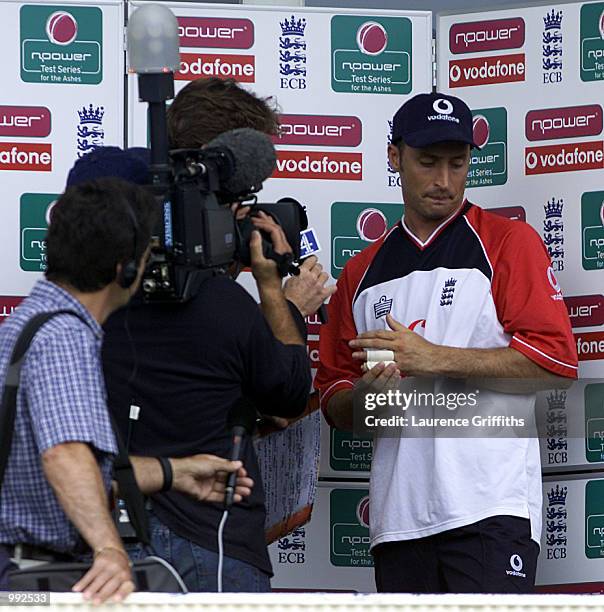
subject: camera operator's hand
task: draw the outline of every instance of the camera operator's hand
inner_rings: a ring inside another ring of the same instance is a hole
[[[293,252],[281,227],[268,215],[261,211],[251,219],[256,229],[252,232],[250,244],[251,260],[251,267],[253,275],[257,282],[260,288],[277,288],[281,290],[282,281],[278,271],[276,262],[265,257],[262,248],[262,238],[258,229],[269,234],[275,253],[282,254]]]
[[[173,489],[194,497],[200,501],[211,502],[224,502],[225,484],[228,473],[237,472],[237,479],[234,500],[237,504],[245,497],[250,495],[254,482],[247,474],[240,461],[232,461],[212,455],[204,454],[200,454],[182,458],[170,458],[173,471]]]
[[[315,313],[324,302],[328,298],[336,292],[336,284],[325,286],[330,276],[323,269],[316,256],[313,255],[307,258],[299,268],[300,272],[298,276],[293,276],[287,280],[284,286],[284,292],[286,299],[295,304],[303,318]]]

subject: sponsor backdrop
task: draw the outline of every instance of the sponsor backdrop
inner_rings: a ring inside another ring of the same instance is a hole
[[[0,256],[3,266],[0,288],[0,319],[8,315],[45,269],[45,234],[51,206],[63,189],[68,171],[78,157],[100,144],[122,144],[124,111],[123,56],[123,3],[109,0],[88,4],[80,2],[36,3],[9,2],[1,0],[0,17],[3,27],[0,49],[8,61],[3,62],[4,85],[0,99],[0,178],[3,190],[3,217]]]
[[[368,524],[370,508],[367,484],[348,482],[331,483],[321,482],[318,487],[316,504],[311,521],[269,547],[276,574],[272,584],[283,589],[310,588],[329,591],[347,591],[366,592],[375,590],[372,559],[369,550],[369,535]],[[547,476],[543,484],[543,534],[537,574],[538,590],[545,592],[599,592],[602,586],[602,573],[604,566],[604,479],[598,478]],[[518,563],[515,559],[509,570],[518,570]]]
[[[528,221],[543,238],[552,260],[551,285],[561,285],[572,323],[580,361],[581,381],[568,390],[539,393],[538,414],[543,434],[541,444],[544,473],[553,474],[579,468],[602,473],[604,457],[601,441],[604,432],[603,385],[596,380],[604,376],[604,149],[603,122],[604,78],[604,2],[556,4],[506,10],[440,15],[437,20],[438,89],[464,98],[474,112],[474,137],[483,148],[473,153],[468,189],[468,199],[505,215]],[[602,575],[600,536],[583,522],[584,502],[594,505],[603,481],[574,481],[559,485],[559,497],[544,494],[544,525],[538,577],[539,584],[573,583],[598,580]]]

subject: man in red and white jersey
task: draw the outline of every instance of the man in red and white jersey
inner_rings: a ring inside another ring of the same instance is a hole
[[[492,385],[481,395],[493,412],[514,405],[533,415],[535,396],[531,385],[567,387],[577,374],[577,356],[566,308],[545,247],[537,233],[528,224],[499,217],[465,200],[464,192],[473,142],[472,115],[465,102],[455,97],[435,93],[417,95],[405,103],[394,116],[392,144],[387,148],[391,164],[400,173],[405,216],[387,235],[350,260],[338,281],[338,290],[329,305],[329,323],[322,326],[320,344],[321,364],[315,381],[326,419],[337,428],[352,429],[353,385],[359,379],[379,386],[394,383],[399,376],[445,379],[489,379]],[[375,437],[370,488],[370,537],[379,592],[532,592],[541,531],[541,469],[537,437],[501,437],[485,435],[474,437]],[[380,362],[363,375],[361,366],[368,360],[368,350],[390,351],[391,363]],[[503,379],[517,379],[517,386],[507,387]]]

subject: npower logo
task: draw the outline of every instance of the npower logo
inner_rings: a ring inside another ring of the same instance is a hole
[[[520,48],[525,44],[525,23],[523,18],[514,18],[454,24],[449,30],[449,44],[451,53],[457,54]]]
[[[332,146],[357,147],[362,141],[362,122],[358,117],[348,116],[304,115],[286,114],[280,116],[280,134],[272,139],[275,144],[290,145]]]
[[[531,175],[597,169],[604,169],[604,141],[599,141],[561,144],[525,148],[525,175]]]
[[[450,60],[449,65],[449,84],[450,88],[523,81],[525,80],[525,56],[522,52],[518,54],[504,55],[458,60]]]
[[[49,135],[51,130],[51,114],[49,109],[44,107],[5,106],[0,106],[0,137],[45,137]]]
[[[45,143],[29,143],[7,142],[0,142],[0,170],[37,171],[48,172],[52,171],[52,145]]]
[[[568,311],[571,324],[573,328],[588,327],[604,325],[604,295],[595,295],[586,295],[565,297],[564,300]]]
[[[528,112],[525,118],[525,131],[527,140],[534,141],[553,139],[592,136],[600,134],[603,128],[603,110],[599,104],[581,106],[534,110]]]
[[[181,47],[210,48],[224,48],[249,49],[254,43],[254,24],[248,19],[212,18],[186,17],[177,17],[179,38]]]
[[[277,167],[272,176],[276,178],[301,179],[346,180],[361,181],[363,177],[362,153],[317,152],[313,151],[300,151],[278,150],[277,155]]]
[[[239,82],[250,83],[255,82],[255,55],[239,55],[180,53],[180,69],[175,75],[175,79],[189,81],[204,78],[216,77],[221,78],[231,78]]]

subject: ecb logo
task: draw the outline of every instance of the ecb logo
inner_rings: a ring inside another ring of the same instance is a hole
[[[507,183],[507,112],[505,108],[480,109],[473,111],[473,138],[476,145],[480,147],[479,151],[472,150],[466,188],[499,185]]]
[[[281,31],[281,35],[279,39],[279,51],[280,85],[281,89],[305,90],[306,86],[307,66],[306,67],[307,55],[307,44],[305,38],[305,31],[307,23],[304,18],[297,19],[292,14],[291,19],[286,19],[280,23]]]
[[[582,81],[593,81],[604,80],[604,2],[584,4],[581,8],[580,27],[580,49],[581,69],[580,73]]]
[[[401,17],[367,17],[352,15],[335,15],[331,21],[331,45],[332,89],[337,92],[392,94],[408,94],[412,88],[412,31],[410,19]]]
[[[564,234],[563,211],[564,203],[563,199],[552,198],[544,205],[545,217],[543,225],[543,241],[547,248],[552,264],[552,268],[557,272],[564,271]]]
[[[42,272],[46,269],[46,235],[52,209],[59,195],[55,194],[45,194],[23,193],[20,199],[20,266],[23,271]]]
[[[543,79],[543,83],[558,83],[562,81],[563,53],[562,42],[563,38],[562,33],[562,23],[563,15],[562,11],[555,11],[553,8],[550,13],[547,13],[543,19],[544,25],[544,29],[542,37],[542,57]]]
[[[102,80],[102,11],[96,7],[24,5],[20,9],[21,79],[26,82],[64,84],[99,84]]]
[[[582,265],[585,270],[600,270],[604,269],[604,191],[599,191],[595,192],[587,192],[582,195],[581,202],[582,249]]]
[[[334,202],[331,208],[331,240],[332,244],[331,261],[331,273],[334,278],[338,278],[346,262],[364,249],[384,236],[391,227],[401,219],[403,212],[403,204],[387,203],[372,203]]]
[[[77,131],[77,156],[81,157],[93,150],[104,145],[104,138],[103,119],[105,111],[103,107],[94,107],[91,103],[88,108],[85,106],[78,110],[79,120]]]

